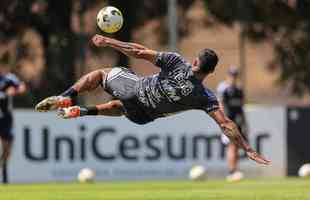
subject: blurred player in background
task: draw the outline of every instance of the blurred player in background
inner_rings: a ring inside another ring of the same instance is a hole
[[[0,62],[0,135],[1,145],[0,164],[0,168],[2,168],[3,183],[8,183],[7,172],[7,163],[11,153],[13,138],[12,128],[13,122],[13,118],[12,111],[13,107],[12,102],[12,97],[23,93],[26,91],[26,87],[24,83],[19,80],[14,74],[10,73],[10,68],[8,64]]]
[[[235,67],[230,67],[227,74],[226,79],[218,85],[217,91],[218,97],[220,101],[220,107],[225,113],[227,117],[234,121],[243,137],[247,140],[246,133],[247,135],[246,126],[246,121],[244,112],[243,108],[244,102],[244,93],[241,87],[238,85],[239,69]],[[229,138],[222,134],[222,141],[227,147],[227,158],[229,170],[229,174],[227,177],[227,181],[238,181],[244,178],[243,173],[238,170],[239,151],[239,147],[232,142],[231,142]]]

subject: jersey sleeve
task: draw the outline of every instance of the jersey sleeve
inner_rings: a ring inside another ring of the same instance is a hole
[[[205,99],[204,104],[202,108],[206,113],[209,113],[215,111],[219,109],[219,104],[218,100],[216,96],[211,90],[207,89],[205,89],[205,93],[206,101]]]
[[[172,70],[178,67],[178,66],[182,66],[186,62],[183,57],[179,54],[174,52],[159,52],[156,57],[155,64],[163,70]]]
[[[11,73],[7,75],[6,78],[8,79],[9,85],[10,86],[12,86],[16,88],[19,87],[20,83],[21,85],[21,82],[17,76]]]

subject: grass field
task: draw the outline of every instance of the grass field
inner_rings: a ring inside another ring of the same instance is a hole
[[[190,182],[182,181],[150,182],[112,182],[104,183],[82,184],[73,183],[71,184],[44,184],[16,185],[0,186],[0,199],[3,200],[225,200],[301,200],[310,200],[310,180],[294,179],[278,179],[276,180],[248,180],[237,183],[227,183],[223,181]]]

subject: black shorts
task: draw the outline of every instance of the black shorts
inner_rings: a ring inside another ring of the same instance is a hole
[[[137,97],[139,84],[139,77],[132,71],[126,68],[120,67],[115,67],[107,74],[106,79],[103,83],[104,89],[117,99],[119,99],[123,104],[125,115],[129,120],[137,124],[145,124],[154,120],[147,114],[144,108],[139,101]]]
[[[246,133],[244,121],[242,119],[240,115],[228,115],[228,116],[237,126],[242,135],[246,137]]]
[[[246,128],[246,124],[237,117],[233,117],[232,120],[237,126],[239,130],[239,131],[244,139],[247,141],[248,141],[248,137]]]
[[[12,127],[13,123],[12,116],[6,116],[2,118],[0,118],[0,138],[6,140],[13,140]]]

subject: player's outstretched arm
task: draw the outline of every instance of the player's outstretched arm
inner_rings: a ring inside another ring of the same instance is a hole
[[[124,42],[111,38],[96,34],[92,39],[93,44],[98,47],[104,47],[108,46],[118,50],[128,56],[134,57],[135,58],[144,59],[149,61],[153,63],[155,63],[157,52],[157,51],[152,50],[142,45],[135,43]]]
[[[235,123],[226,117],[223,112],[219,109],[210,113],[209,114],[219,125],[226,136],[235,144],[244,150],[249,158],[255,161],[260,164],[264,164],[266,165],[270,164],[270,161],[266,159],[262,156],[258,154],[255,150],[252,149],[248,143],[244,140],[237,127]]]

